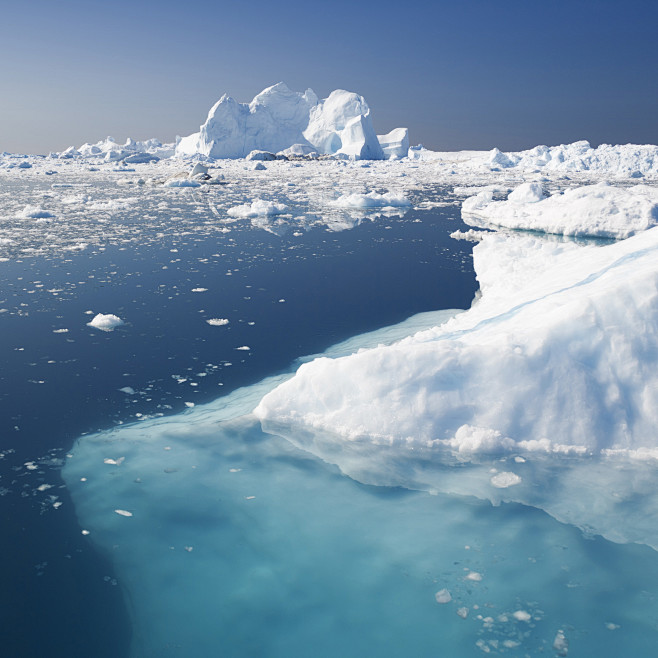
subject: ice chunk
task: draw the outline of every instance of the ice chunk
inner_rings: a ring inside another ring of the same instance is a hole
[[[260,199],[256,199],[249,204],[245,204],[229,208],[227,212],[229,216],[240,218],[249,218],[282,214],[287,210],[287,205]]]
[[[17,215],[19,218],[26,219],[43,219],[56,217],[53,213],[44,209],[39,206],[28,205]]]
[[[329,202],[329,205],[338,208],[350,208],[361,209],[391,207],[407,207],[412,204],[402,193],[396,192],[376,193],[378,192],[371,192],[367,193],[355,193],[343,195],[336,199]]]
[[[436,602],[440,604],[444,604],[448,603],[452,601],[452,597],[448,589],[444,588],[436,592],[435,597]]]
[[[220,318],[212,318],[205,321],[212,326],[223,326],[229,324],[229,320],[228,319]]]
[[[522,482],[522,478],[516,474],[512,472],[502,472],[494,475],[491,479],[491,483],[494,487],[501,488],[506,488],[520,484]]]
[[[194,180],[183,178],[174,177],[167,180],[163,183],[163,187],[176,188],[188,187],[193,188],[199,187],[202,185],[200,183]]]
[[[115,328],[124,324],[124,320],[113,314],[103,314],[99,313],[86,325],[107,332],[114,330]]]

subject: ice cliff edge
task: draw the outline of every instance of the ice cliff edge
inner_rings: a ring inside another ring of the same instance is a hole
[[[253,149],[276,153],[294,146],[296,152],[316,152],[320,154],[341,154],[357,159],[379,160],[384,158],[406,156],[409,146],[406,128],[399,128],[379,139],[374,130],[368,105],[363,97],[355,93],[336,89],[323,101],[309,88],[304,93],[291,91],[285,83],[281,82],[262,91],[248,104],[238,102],[226,94],[210,109],[207,119],[198,132],[181,139],[176,148],[176,155],[202,154],[214,158],[239,158],[247,156]],[[394,134],[396,139],[389,139]]]

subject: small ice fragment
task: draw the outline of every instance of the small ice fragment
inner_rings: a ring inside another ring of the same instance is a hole
[[[113,314],[101,314],[99,313],[93,318],[91,322],[87,323],[87,326],[108,332],[119,326],[124,324],[124,320]]]
[[[459,607],[456,612],[458,616],[459,616],[463,619],[467,618],[469,613],[469,609],[466,607]]]
[[[90,531],[83,529],[82,531],[81,529],[81,534],[85,536],[89,535],[90,533]]]
[[[252,495],[253,496],[245,496],[245,500],[252,500],[256,498],[256,497]]]
[[[198,293],[205,292],[209,290],[206,288],[195,288],[191,290],[191,292]]]
[[[481,574],[477,572],[471,571],[465,577],[467,580],[474,581],[478,582],[482,580],[482,576]]]
[[[495,487],[500,488],[506,488],[517,485],[522,482],[522,478],[516,474],[511,472],[500,472],[493,476],[490,480],[491,484]]]
[[[62,329],[57,329],[53,330],[53,333],[59,334],[62,333],[68,333],[69,331],[69,329],[65,328],[60,328]]]
[[[195,406],[195,403],[191,402],[186,402],[184,403],[186,407],[191,408]]]
[[[47,490],[53,487],[53,485],[47,484],[43,484],[38,487],[37,488],[38,491],[42,492]]]
[[[611,622],[607,622],[605,625],[606,629],[611,631],[616,630],[620,628],[620,625]]]
[[[568,652],[569,643],[562,630],[558,630],[553,643],[553,647],[557,652],[557,656],[567,656]]]
[[[526,459],[520,456],[516,456],[513,460],[517,463],[525,463],[526,461]]]
[[[452,601],[452,596],[448,590],[444,588],[435,593],[435,598],[436,602],[440,604],[446,604]]]
[[[39,467],[33,462],[27,462],[24,464],[27,470],[35,470]]]
[[[229,320],[228,319],[220,318],[212,318],[205,321],[212,326],[223,326],[228,324]]]
[[[229,472],[234,473],[240,472],[243,469],[237,468],[231,468],[230,467]]]
[[[194,547],[192,546],[184,546],[184,550],[188,552],[192,552],[194,549]]]
[[[125,459],[123,456],[116,459],[109,458],[105,458],[103,461],[104,464],[112,465],[116,465],[118,466],[122,464]]]
[[[520,642],[508,639],[503,641],[503,646],[507,648],[515,648],[519,646]]]
[[[511,615],[518,621],[523,621],[527,622],[531,620],[531,616],[527,611],[523,610],[517,610]]]
[[[124,393],[128,395],[133,395],[135,394],[135,390],[131,387],[128,386],[118,389],[119,391]]]
[[[245,346],[242,346],[235,348],[236,350],[245,351],[249,351],[251,348],[249,346],[243,345]]]
[[[114,509],[115,513],[122,516],[127,517],[132,517],[133,513],[129,511],[120,509]]]

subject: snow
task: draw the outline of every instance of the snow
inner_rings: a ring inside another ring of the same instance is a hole
[[[114,330],[115,328],[124,324],[124,320],[113,314],[103,314],[99,313],[86,325],[107,332]]]
[[[507,201],[492,201],[492,192],[488,189],[463,201],[462,214],[467,223],[503,226],[507,228],[541,231],[571,236],[589,236],[613,238],[625,238],[658,224],[658,188],[640,184],[625,188],[613,186],[606,182],[568,189],[563,193],[546,196],[541,184],[536,182],[521,184],[509,195]]]
[[[228,158],[273,159],[272,154],[293,149],[296,154],[305,155],[313,151],[322,154],[336,154],[358,159],[383,159],[385,155],[373,127],[369,108],[364,98],[352,92],[337,89],[321,101],[311,89],[302,92],[293,92],[282,82],[261,91],[249,104],[238,102],[226,94],[210,109],[207,119],[198,132],[181,139],[176,146],[176,154],[185,156],[199,154],[212,158]],[[405,129],[398,129],[385,137],[386,156],[401,155],[408,140]]]

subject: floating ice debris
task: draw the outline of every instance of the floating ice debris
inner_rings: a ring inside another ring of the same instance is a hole
[[[27,219],[43,219],[56,217],[53,213],[42,208],[38,206],[27,205],[17,216],[18,218]]]
[[[516,485],[520,484],[522,482],[522,478],[516,474],[512,472],[500,472],[493,476],[490,481],[493,486],[497,488],[507,488]]]
[[[444,588],[435,593],[435,598],[436,602],[440,604],[446,604],[452,601],[452,597],[448,589]]]
[[[621,626],[617,624],[610,622],[606,622],[605,626],[607,630],[609,630],[611,631],[619,629]]]
[[[207,290],[209,289],[200,287],[201,288],[195,288],[191,290],[191,292],[198,293],[209,291]]]
[[[329,202],[330,206],[338,208],[350,208],[361,209],[391,207],[406,207],[411,206],[411,202],[401,193],[397,192],[387,192],[382,194],[374,192],[363,194],[355,193],[343,195],[336,199]]]
[[[127,386],[119,389],[118,390],[128,395],[133,395],[135,394],[135,390],[131,387]]]
[[[205,320],[207,323],[212,326],[223,326],[229,324],[229,320],[228,319],[220,318],[213,318]]]
[[[192,546],[184,546],[184,550],[188,552],[192,552],[194,549],[194,547]]]
[[[69,331],[69,329],[65,328],[60,328],[62,329],[57,329],[53,330],[53,333],[59,334],[64,333],[68,333]]]
[[[466,607],[461,607],[456,610],[456,614],[462,618],[462,619],[466,619],[467,618],[469,613],[469,609]]]
[[[99,313],[86,325],[107,332],[111,331],[115,328],[124,324],[124,320],[113,314],[103,314]]]
[[[527,611],[523,610],[518,610],[511,614],[517,621],[529,622],[532,618],[532,617]]]
[[[38,487],[37,488],[38,491],[41,492],[45,491],[53,487],[54,485],[47,484],[43,484]]]
[[[569,643],[562,630],[558,630],[553,643],[553,647],[556,651],[558,656],[563,657],[568,655]]]
[[[167,180],[163,183],[163,187],[172,188],[196,188],[201,187],[201,183],[187,178],[172,178]]]
[[[249,351],[251,348],[248,346],[244,345],[244,346],[237,347],[234,349],[241,351]]]
[[[114,512],[119,515],[121,516],[128,517],[132,517],[133,513],[129,511],[121,509],[115,509]]]
[[[111,465],[120,465],[125,461],[125,457],[120,457],[116,459],[110,458],[105,458],[103,461],[104,464]]]
[[[278,203],[271,201],[267,201],[260,199],[256,199],[249,204],[245,204],[229,208],[227,212],[229,216],[240,218],[247,218],[276,215],[284,213],[288,207],[284,204]]]
[[[482,575],[477,572],[471,571],[465,576],[466,580],[474,581],[478,582],[482,580]]]
[[[253,165],[252,169],[256,171],[260,171],[265,170],[267,169],[265,165],[261,162],[257,162]]]
[[[191,402],[186,402],[184,403],[186,407],[191,408],[195,406],[195,403]]]
[[[90,534],[90,531],[85,529],[82,529],[81,532],[81,534],[86,536]]]

